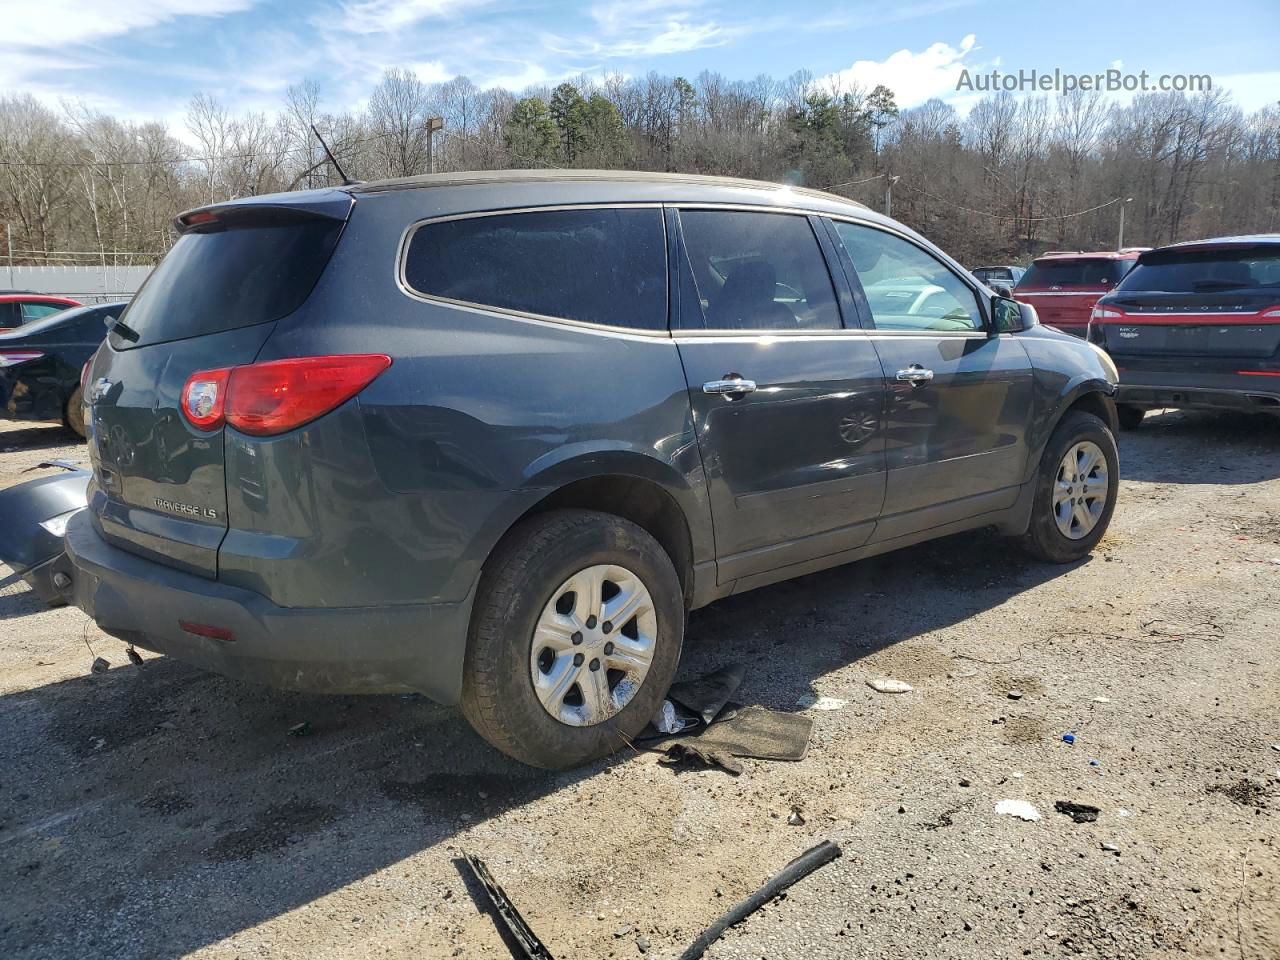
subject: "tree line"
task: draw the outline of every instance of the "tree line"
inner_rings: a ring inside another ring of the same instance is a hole
[[[182,139],[158,122],[132,123],[76,103],[54,109],[29,95],[0,96],[0,224],[0,251],[16,263],[153,261],[172,244],[171,219],[182,210],[234,197],[321,186],[339,182],[310,128],[320,131],[350,178],[367,180],[451,171],[508,168],[621,168],[738,176],[824,189],[890,212],[967,263],[1025,262],[1047,249],[1114,249],[1121,204],[1126,212],[1125,245],[1149,245],[1222,234],[1280,232],[1280,102],[1246,115],[1225,92],[1141,94],[1122,107],[1096,92],[1015,98],[1006,93],[985,96],[964,116],[939,99],[901,110],[889,88],[838,87],[802,71],[780,81],[764,76],[743,82],[706,71],[692,80],[664,75],[587,77],[517,94],[501,88],[482,89],[464,77],[427,84],[409,70],[388,69],[361,110],[327,112],[312,80],[289,88],[277,113],[236,112],[203,93],[189,102]],[[444,121],[433,135],[431,118]]]

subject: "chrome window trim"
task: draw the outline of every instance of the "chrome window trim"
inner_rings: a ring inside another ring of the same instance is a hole
[[[523,321],[569,327],[591,333],[647,340],[670,339],[670,289],[667,298],[668,306],[666,322],[661,329],[650,329],[616,326],[541,314],[422,293],[409,285],[406,275],[407,256],[412,239],[418,230],[433,224],[458,220],[542,212],[559,212],[581,210],[652,209],[662,210],[666,205],[660,202],[606,202],[501,208],[443,215],[419,219],[409,224],[402,233],[395,261],[395,282],[402,294],[416,301],[448,306],[486,315],[495,315]],[[663,235],[664,279],[669,279],[669,269],[665,218],[660,217]]]

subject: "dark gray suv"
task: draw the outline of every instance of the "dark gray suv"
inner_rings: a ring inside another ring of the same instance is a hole
[[[254,198],[191,211],[176,221],[181,236],[84,371],[85,414],[94,472],[87,509],[67,523],[68,597],[119,639],[232,675],[288,687],[337,692],[416,691],[461,708],[483,737],[515,758],[544,767],[571,766],[615,749],[653,717],[678,666],[686,614],[721,597],[966,529],[995,525],[1050,562],[1083,558],[1104,534],[1116,499],[1115,368],[1097,347],[1036,324],[1033,310],[991,295],[951,259],[904,226],[836,196],[760,183],[676,175],[530,171],[436,176]]]

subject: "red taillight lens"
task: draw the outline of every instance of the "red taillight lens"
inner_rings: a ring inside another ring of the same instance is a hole
[[[224,423],[224,412],[228,390],[228,381],[232,371],[228,368],[224,369],[196,372],[184,384],[181,402],[182,411],[187,420],[198,429],[209,431],[219,428]]]
[[[13,366],[42,357],[43,351],[27,349],[6,349],[0,351],[0,368]]]
[[[355,395],[391,365],[391,359],[384,355],[356,355],[288,359],[233,368],[226,412],[226,423],[245,433],[258,436],[282,433],[299,427],[329,412]]]
[[[205,211],[186,214],[179,218],[182,224],[189,227],[216,222],[218,218],[215,213]]]
[[[356,394],[392,364],[386,355],[354,355],[287,359],[193,374],[184,385],[182,401],[183,414],[190,423],[203,431],[216,429],[225,423],[247,434],[261,436],[283,433],[301,426],[329,412]]]

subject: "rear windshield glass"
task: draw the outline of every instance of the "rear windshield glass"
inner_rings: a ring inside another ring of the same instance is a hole
[[[980,268],[973,271],[976,277],[984,282],[988,282],[992,280],[1001,281],[1010,281],[1013,279],[1012,272],[1006,268]]]
[[[1112,286],[1125,276],[1134,261],[1096,258],[1035,261],[1027,271],[1017,285],[1019,289],[1080,286],[1085,287],[1105,287]]]
[[[135,344],[113,334],[110,343],[119,349],[210,334],[278,319],[296,310],[307,297],[324,268],[341,232],[343,223],[329,218],[258,225],[238,225],[215,231],[184,234],[149,277],[122,317],[123,322],[140,336]]]
[[[645,329],[667,329],[666,247],[661,211],[656,208],[613,208],[529,212],[465,218],[426,224],[414,233],[406,255],[404,270],[407,285],[418,293],[474,304],[601,325]]]
[[[1164,252],[1143,258],[1118,288],[1123,291],[1197,293],[1221,290],[1239,290],[1280,291],[1280,246],[1241,249],[1237,251],[1215,250]]]

